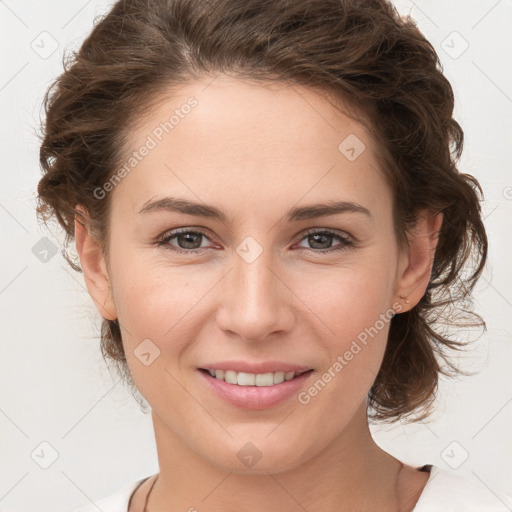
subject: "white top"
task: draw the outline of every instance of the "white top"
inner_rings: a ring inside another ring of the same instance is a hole
[[[432,465],[428,481],[417,502],[412,512],[512,512],[512,496],[491,490],[483,484],[473,481],[461,476],[453,474],[437,466]],[[127,512],[129,500],[137,487],[149,477],[145,477],[127,484],[115,493],[88,505],[75,510],[74,512],[96,512],[100,510],[104,512]]]

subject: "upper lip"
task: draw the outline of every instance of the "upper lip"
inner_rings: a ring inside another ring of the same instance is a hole
[[[217,362],[207,363],[199,368],[209,370],[231,370],[237,372],[242,372],[256,374],[272,373],[280,371],[298,373],[313,369],[307,366],[298,365],[285,362],[273,361],[268,361],[259,363],[255,363],[244,361],[221,361]]]

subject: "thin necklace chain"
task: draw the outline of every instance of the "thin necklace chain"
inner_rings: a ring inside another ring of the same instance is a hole
[[[149,498],[149,497],[158,478],[158,475],[157,477],[154,481],[146,497],[144,505],[143,512],[147,512],[147,506]],[[397,477],[396,491],[398,496],[398,482],[400,474],[404,467],[404,463],[400,461],[400,468]]]

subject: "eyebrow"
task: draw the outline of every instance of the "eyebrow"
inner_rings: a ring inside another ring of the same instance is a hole
[[[224,223],[229,223],[229,219],[225,213],[214,206],[193,202],[189,200],[170,197],[165,197],[154,201],[150,200],[145,203],[138,214],[144,214],[159,211],[169,211],[218,220]],[[333,202],[291,208],[285,216],[288,222],[294,222],[345,213],[362,213],[372,219],[370,211],[366,208],[358,203],[342,201],[331,201]]]

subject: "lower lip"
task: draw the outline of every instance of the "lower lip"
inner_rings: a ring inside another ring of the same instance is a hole
[[[293,379],[271,386],[242,386],[228,383],[223,380],[217,379],[213,377],[206,371],[198,370],[201,376],[209,387],[220,397],[230,404],[240,408],[252,410],[259,410],[266,409],[279,404],[294,395],[298,393],[305,383],[311,376],[313,372],[312,370],[303,373]]]

